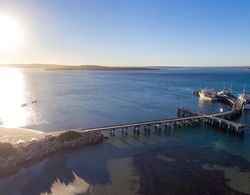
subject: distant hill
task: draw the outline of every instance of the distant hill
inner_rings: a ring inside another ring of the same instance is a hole
[[[148,70],[157,70],[158,68],[140,67],[112,67],[96,65],[85,65],[75,66],[65,65],[47,64],[5,64],[7,65],[2,65],[0,66],[7,67],[20,68],[37,69],[56,70],[85,70],[102,71],[106,70],[109,71],[125,71]]]

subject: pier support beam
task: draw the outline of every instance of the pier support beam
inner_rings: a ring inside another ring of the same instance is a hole
[[[140,133],[139,126],[135,126],[134,129],[134,133],[139,135]]]
[[[159,123],[155,125],[155,130],[159,132],[161,132],[161,124]]]
[[[115,129],[110,129],[110,135],[115,136]]]
[[[127,127],[123,128],[122,129],[122,134],[128,135],[126,134],[128,134],[127,129]]]
[[[144,133],[147,134],[145,133],[150,133],[150,125],[145,125],[144,128]]]
[[[165,130],[167,130],[171,129],[171,124],[169,123],[165,123]]]

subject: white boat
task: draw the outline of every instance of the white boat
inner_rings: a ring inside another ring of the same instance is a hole
[[[199,96],[201,100],[208,101],[213,101],[217,100],[216,93],[212,91],[206,90],[201,90],[197,93],[199,93]]]
[[[238,98],[243,104],[244,109],[250,109],[250,93],[247,93],[245,92],[241,94],[240,93]]]
[[[224,89],[221,91],[217,92],[217,96],[223,97],[227,97],[231,96],[231,94],[230,90]]]

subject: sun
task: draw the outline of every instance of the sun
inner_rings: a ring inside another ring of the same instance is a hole
[[[8,52],[20,47],[23,40],[23,34],[21,26],[15,18],[7,15],[1,14],[0,15],[0,52]]]

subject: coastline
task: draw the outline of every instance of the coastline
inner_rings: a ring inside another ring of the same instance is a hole
[[[7,143],[12,144],[15,149],[16,147],[16,153],[10,155],[6,157],[0,157],[0,178],[7,177],[19,171],[23,168],[28,167],[42,160],[43,160],[56,153],[63,152],[71,151],[79,148],[86,147],[90,145],[100,143],[103,139],[103,135],[99,132],[82,132],[79,137],[66,141],[62,141],[60,138],[60,134],[55,134],[53,135],[34,130],[23,129],[13,128],[5,128],[1,127],[0,131],[2,135],[4,131],[6,135],[1,137],[0,141],[2,143]],[[18,144],[16,141],[21,138],[24,142]],[[66,131],[62,131],[65,133]]]

